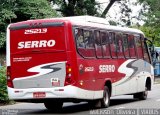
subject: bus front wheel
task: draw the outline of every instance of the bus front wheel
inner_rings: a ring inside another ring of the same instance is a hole
[[[148,92],[147,87],[145,87],[145,91],[138,93],[134,94],[133,96],[136,100],[137,98],[141,100],[146,100],[147,98]]]

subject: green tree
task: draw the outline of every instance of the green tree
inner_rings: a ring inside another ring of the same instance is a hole
[[[49,1],[45,0],[0,0],[0,48],[4,48],[5,46],[6,37],[5,39],[6,28],[8,24],[13,23],[20,21],[28,20],[29,19],[46,18],[46,17],[48,18],[57,16],[56,11],[52,9],[52,8]]]
[[[100,10],[101,9],[100,5],[104,3],[100,3],[96,0],[50,0],[48,1],[52,1],[54,5],[58,5],[57,11],[60,11],[63,16],[70,16],[85,15],[89,15],[96,16],[94,15],[105,18],[106,16],[106,15],[113,5],[114,3],[122,1],[123,0],[110,0],[104,10],[101,13]]]
[[[160,46],[160,20],[159,22],[160,18],[160,0],[137,0],[142,3],[143,7],[142,11],[142,15],[144,15],[146,17],[144,21],[145,21],[145,26],[144,24],[145,28],[143,30],[147,31],[146,32],[147,37],[149,36],[153,41],[155,45],[156,46]]]
[[[146,25],[148,25],[154,27],[160,27],[160,20],[159,22],[160,18],[160,0],[137,0],[142,3],[143,7],[142,14],[148,18],[145,19]]]
[[[121,14],[121,16],[119,22],[114,22],[116,21],[110,20],[109,23],[114,25],[121,24],[122,21],[124,25],[130,26],[131,24],[131,15],[132,11],[130,7],[131,2],[129,1],[131,0],[111,0],[104,2],[101,3],[96,0],[62,0],[64,1],[58,0],[48,0],[53,2],[53,4],[59,6],[55,9],[58,11],[63,15],[61,16],[70,16],[85,15],[89,15],[101,17],[106,18],[106,16],[109,11],[115,3],[117,4],[120,9],[120,12],[117,13]],[[104,9],[103,10],[101,6],[105,3],[107,3]]]
[[[150,39],[154,44],[156,46],[160,46],[160,41],[159,43],[160,37],[160,28],[156,28],[149,26],[138,26],[140,27],[135,27],[133,28],[137,28],[144,32],[146,38]]]
[[[55,4],[59,6],[58,7],[56,10],[60,12],[61,12],[62,16],[73,16],[84,15],[88,14],[86,15],[93,15],[91,16],[98,15],[99,15],[98,8],[100,7],[97,1],[95,0],[49,0],[52,1],[55,6]]]
[[[8,103],[9,101],[8,95],[7,92],[7,86],[6,73],[6,68],[5,67],[1,67],[0,70],[0,103]]]

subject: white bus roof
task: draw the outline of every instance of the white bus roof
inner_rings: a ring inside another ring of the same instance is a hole
[[[95,27],[104,28],[110,30],[122,31],[127,32],[129,32],[143,34],[144,36],[143,32],[137,29],[125,27],[115,26],[110,25],[108,21],[106,19],[98,17],[91,16],[87,16],[88,15],[84,16],[78,16],[66,17],[58,18],[56,19],[68,20],[72,22],[73,24],[78,25],[88,26]]]
[[[109,30],[113,31],[112,30],[125,32],[128,33],[126,32],[131,32],[136,34],[136,33],[144,35],[143,32],[137,29],[125,27],[115,26],[110,25],[108,21],[106,19],[98,17],[85,15],[86,16],[79,16],[63,17],[59,17],[44,19],[37,19],[40,20],[52,20],[56,19],[59,20],[70,21],[73,25],[88,26],[92,27],[105,29]],[[34,20],[27,20],[30,21],[36,21]]]
[[[106,25],[110,25],[108,21],[106,19],[98,17],[90,16],[86,16],[88,15],[84,16],[77,16],[67,17],[63,17],[63,19],[66,19],[71,21],[73,22],[77,21],[76,22],[78,21],[79,22],[85,22],[96,23]]]

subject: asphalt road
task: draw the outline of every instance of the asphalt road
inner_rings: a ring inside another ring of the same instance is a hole
[[[153,115],[160,115],[160,84],[155,84],[152,90],[152,91],[149,92],[147,100],[141,100],[141,101],[133,99],[134,98],[130,95],[125,95],[113,97],[111,99],[110,107],[108,108],[96,109],[92,110],[91,107],[90,109],[88,103],[84,103],[86,102],[76,104],[72,103],[65,103],[63,106],[63,107],[62,111],[59,112],[49,111],[45,108],[43,104],[27,103],[17,103],[13,105],[1,106],[0,107],[0,113],[2,113],[2,115],[10,115],[10,113],[13,114],[17,115],[22,114],[27,114],[31,115],[38,114],[76,114],[82,115],[91,114],[114,114],[114,111],[112,112],[111,110],[121,110],[130,109],[134,110],[135,109],[136,111],[142,109],[155,109],[151,112],[154,112]],[[123,114],[125,113],[119,113],[119,115]],[[133,113],[134,115],[134,112]]]

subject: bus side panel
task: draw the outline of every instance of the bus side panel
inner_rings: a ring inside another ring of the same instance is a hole
[[[145,90],[145,89],[147,78],[150,78],[151,80],[151,88],[154,82],[154,69],[151,64],[150,64],[147,62],[143,60],[141,60],[138,62],[139,66],[139,67],[143,68],[143,70],[139,76],[138,74],[138,90],[137,88],[138,91],[136,92],[141,92]]]
[[[145,86],[147,77],[150,77],[152,81],[153,78],[152,77],[153,69],[151,65],[147,62],[143,61],[145,60],[140,59],[138,60],[134,59],[130,59],[125,62],[127,63],[125,63],[120,66],[118,71],[124,73],[126,73],[126,76],[124,78],[119,81],[114,83],[113,86],[116,91],[115,95],[127,94],[131,94],[133,93],[145,91]],[[128,87],[128,90],[126,90],[126,87]],[[125,69],[126,67],[126,71]]]
[[[84,59],[80,57],[78,59],[79,72],[78,73],[79,78],[78,80],[85,83],[82,84],[84,85],[78,86],[85,89],[98,91],[99,90],[103,90],[104,84],[105,86],[106,79],[111,79],[112,84],[113,83],[118,81],[122,79],[125,75],[124,73],[119,73],[118,71],[118,67],[125,61],[123,60],[122,60],[118,62],[113,60],[107,59],[109,60],[105,61],[102,59]]]

